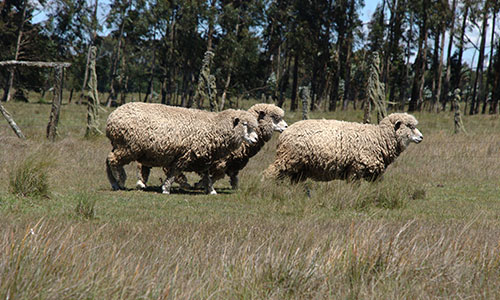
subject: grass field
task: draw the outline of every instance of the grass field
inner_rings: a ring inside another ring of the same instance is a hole
[[[274,159],[277,134],[240,174],[240,190],[231,192],[227,178],[216,183],[217,196],[212,196],[175,189],[172,195],[164,195],[155,190],[145,192],[135,191],[135,164],[127,166],[129,191],[112,192],[105,173],[105,159],[111,147],[105,136],[85,140],[86,107],[70,104],[63,105],[56,143],[49,142],[44,138],[50,109],[49,104],[9,102],[5,105],[27,137],[27,141],[18,140],[4,119],[0,125],[0,299],[404,299],[455,299],[462,298],[499,299],[500,295],[500,123],[498,116],[482,115],[463,118],[468,134],[453,134],[453,115],[447,112],[438,114],[416,113],[425,140],[417,145],[413,144],[388,169],[382,181],[374,183],[348,183],[341,181],[322,183],[310,181],[294,186],[261,180],[261,173]],[[355,121],[362,120],[362,111],[338,112],[332,113],[312,113],[311,118],[334,118]],[[159,187],[162,173],[154,169],[149,184]],[[290,124],[299,119],[301,114],[288,112],[285,119]],[[100,112],[102,129],[109,110]],[[189,175],[190,182],[198,179],[195,175]]]

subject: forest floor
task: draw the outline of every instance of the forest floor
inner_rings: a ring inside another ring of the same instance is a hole
[[[453,113],[415,113],[425,140],[418,145],[412,144],[387,170],[382,181],[373,183],[319,182],[308,181],[298,185],[261,180],[261,173],[274,159],[277,134],[240,174],[240,190],[231,191],[227,178],[216,183],[217,196],[174,188],[171,195],[160,194],[159,186],[163,175],[160,169],[154,169],[150,177],[151,191],[135,191],[136,171],[134,162],[127,166],[127,191],[112,192],[105,171],[105,159],[112,146],[105,136],[85,139],[86,105],[66,104],[62,107],[57,140],[51,144],[45,137],[50,109],[50,104],[9,102],[4,104],[28,139],[19,141],[4,119],[0,124],[0,299],[260,299],[337,299],[500,298],[500,121],[498,116],[482,115],[463,117],[467,134],[453,134]],[[309,118],[326,118],[362,121],[362,111],[311,113]],[[27,182],[40,187],[37,192],[23,196],[18,193]],[[285,118],[289,125],[301,118],[300,113],[287,112]],[[104,130],[105,119],[112,109],[100,110],[100,126]],[[190,183],[198,179],[196,175],[189,174]]]

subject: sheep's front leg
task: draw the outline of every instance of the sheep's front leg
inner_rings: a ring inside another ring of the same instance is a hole
[[[165,194],[170,194],[170,191],[171,187],[175,180],[177,173],[175,170],[169,170],[165,168],[164,169],[166,177],[166,178],[163,185],[162,186],[162,193]]]
[[[204,183],[205,191],[206,194],[216,195],[217,193],[214,188],[213,186],[213,182],[210,175],[208,171],[205,171],[203,175],[203,179],[202,179]]]
[[[146,188],[147,187],[146,184],[148,180],[150,174],[151,168],[143,165],[139,163],[138,166],[138,180],[136,184],[136,188],[142,190]]]
[[[239,180],[238,176],[238,172],[231,172],[227,174],[230,176],[230,180],[231,188],[234,190],[238,189]]]

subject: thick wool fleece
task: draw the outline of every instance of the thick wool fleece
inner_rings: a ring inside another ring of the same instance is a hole
[[[153,104],[135,102],[118,107],[107,119],[106,134],[112,143],[113,149],[108,156],[108,166],[115,166],[120,167],[132,161],[137,161],[146,167],[164,167],[175,172],[188,171],[203,172],[218,159],[227,155],[238,148],[242,144],[246,129],[243,124],[255,130],[258,126],[256,118],[251,114],[245,111],[235,110],[226,110],[219,113],[215,113],[194,109],[175,107],[159,104]]]
[[[232,152],[227,156],[219,160],[210,168],[210,172],[213,181],[223,178],[225,174],[232,176],[236,176],[247,164],[250,158],[256,155],[261,149],[272,137],[274,130],[274,122],[277,123],[283,119],[284,115],[284,110],[275,105],[271,104],[255,104],[247,110],[256,117],[258,121],[258,126],[256,130],[258,137],[257,143],[251,145],[244,143],[236,150]]]
[[[364,124],[332,120],[305,120],[294,123],[280,135],[275,162],[266,170],[266,175],[281,179],[288,176],[293,182],[302,181],[308,178],[318,181],[329,181],[335,179],[347,179],[352,180],[359,179],[376,180],[385,170],[407,147],[413,134],[413,130],[416,130],[421,138],[421,134],[415,128],[417,121],[412,115],[398,113],[390,115],[382,120],[379,125]]]

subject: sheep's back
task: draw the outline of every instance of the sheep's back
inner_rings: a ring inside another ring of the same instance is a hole
[[[332,120],[305,120],[294,123],[280,135],[277,152],[277,156],[282,157],[301,167],[306,167],[313,173],[317,173],[321,171],[333,174],[344,170],[352,165],[356,162],[367,163],[371,163],[376,159],[378,164],[382,156],[383,149],[386,145],[385,140],[380,138],[380,128],[375,125],[354,123]]]
[[[177,160],[189,152],[189,155],[202,155],[203,152],[207,152],[216,133],[211,130],[215,114],[199,110],[168,106],[160,104],[130,103],[116,109],[108,118],[106,132],[114,147],[126,147],[136,154],[136,159],[145,165],[154,166],[162,166],[170,160]]]

